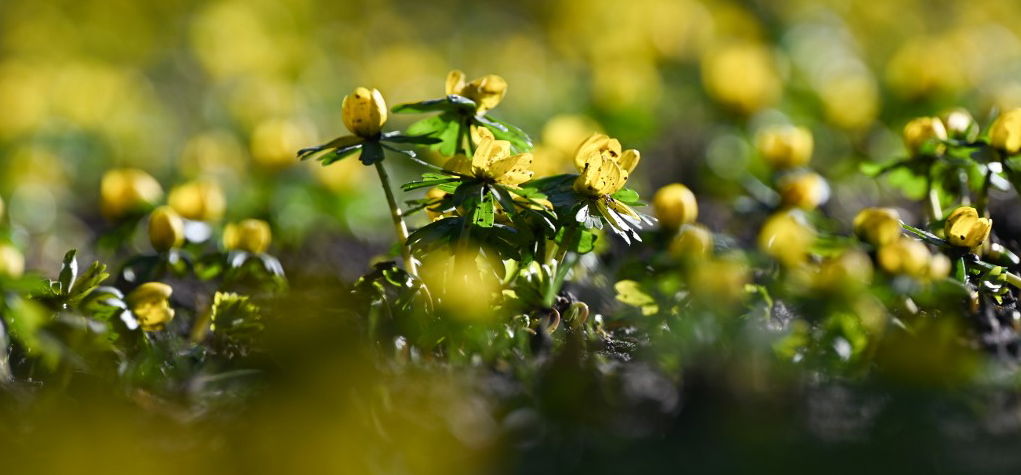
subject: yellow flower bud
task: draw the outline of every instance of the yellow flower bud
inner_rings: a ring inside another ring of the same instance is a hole
[[[145,331],[155,331],[162,330],[167,322],[173,319],[175,312],[170,306],[169,299],[173,291],[169,285],[158,282],[149,282],[141,285],[132,291],[126,298],[126,302],[138,321],[141,328]]]
[[[140,211],[157,203],[163,197],[163,190],[159,183],[149,174],[141,170],[128,168],[109,170],[103,175],[100,186],[100,207],[102,215],[112,220],[122,217],[129,213]]]
[[[1021,149],[1021,108],[1012,110],[1000,115],[994,122],[990,128],[990,145],[1010,155],[1017,154]]]
[[[897,240],[880,247],[877,253],[877,258],[880,268],[891,274],[900,274],[922,279],[928,278],[931,256],[929,250],[922,242],[902,236]]]
[[[790,212],[780,212],[768,218],[760,231],[758,242],[759,248],[768,255],[777,259],[787,267],[796,267],[800,265],[806,260],[809,250],[816,238],[816,232],[808,223],[804,222],[803,217]]]
[[[169,206],[162,206],[157,208],[150,214],[148,226],[148,231],[151,244],[158,252],[165,252],[173,248],[180,247],[184,241],[184,226],[182,218]]]
[[[959,207],[949,214],[946,220],[944,229],[947,240],[955,246],[974,248],[980,246],[989,236],[993,222],[987,218],[980,218],[976,209],[971,207]]]
[[[816,284],[820,287],[829,290],[839,292],[858,289],[870,283],[873,275],[873,268],[871,260],[867,254],[856,250],[848,250],[838,256],[827,259],[821,264]]]
[[[477,113],[482,114],[496,107],[502,101],[508,87],[506,80],[500,76],[494,74],[490,74],[466,83],[465,79],[466,75],[462,71],[454,70],[448,73],[446,84],[446,95],[456,94],[473,100],[477,106]]]
[[[669,251],[672,255],[681,258],[700,258],[711,254],[713,247],[713,236],[711,232],[703,226],[696,224],[688,224],[681,227],[678,234],[674,238],[670,244]]]
[[[357,87],[353,93],[345,97],[342,104],[342,114],[344,124],[352,134],[365,138],[373,138],[379,135],[382,127],[386,122],[388,117],[388,111],[382,95],[377,89],[370,90],[364,87]]]
[[[761,130],[756,137],[756,146],[759,153],[770,166],[777,169],[785,169],[803,166],[809,162],[813,149],[813,138],[811,133],[807,128],[791,126],[776,126]]]
[[[948,138],[946,130],[942,121],[936,117],[921,117],[908,122],[903,129],[903,141],[911,156],[942,154],[945,150],[946,146],[944,142]]]
[[[942,121],[946,128],[949,137],[959,140],[972,140],[978,135],[979,127],[973,116],[966,109],[958,108],[945,113],[942,117]]]
[[[823,177],[813,172],[806,172],[785,176],[778,184],[778,191],[781,197],[782,205],[789,208],[799,208],[807,210],[814,209],[828,200],[830,192],[829,186]]]
[[[271,243],[272,237],[270,226],[267,222],[256,219],[247,219],[237,223],[231,223],[226,226],[224,230],[223,239],[224,247],[229,250],[240,250],[258,254],[266,251]]]
[[[186,183],[172,189],[168,197],[168,203],[180,216],[186,219],[198,221],[217,221],[223,216],[226,206],[226,199],[223,191],[217,183],[210,181],[200,180]]]
[[[23,255],[17,248],[10,244],[2,243],[0,246],[0,275],[15,278],[20,277],[24,272],[25,264],[25,260]]]
[[[899,214],[894,208],[865,208],[858,213],[854,219],[853,224],[854,233],[862,239],[876,246],[881,246],[892,242],[900,238],[902,230]]]
[[[694,193],[683,184],[675,183],[660,188],[654,195],[652,201],[654,212],[662,227],[672,230],[677,229],[682,225],[692,223],[697,219],[698,213],[697,201]]]

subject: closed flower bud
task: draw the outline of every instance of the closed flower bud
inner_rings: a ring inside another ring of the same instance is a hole
[[[169,285],[158,282],[149,282],[141,285],[128,294],[126,301],[129,308],[136,318],[141,328],[145,331],[155,331],[162,330],[167,322],[173,319],[175,312],[170,306],[169,300],[174,290]]]
[[[980,246],[989,236],[993,222],[987,218],[980,218],[976,209],[971,207],[958,207],[947,217],[944,229],[947,240],[955,246],[974,248]]]
[[[20,251],[12,245],[4,243],[0,245],[0,275],[15,278],[19,277],[24,273],[25,263],[24,257]]]
[[[902,229],[899,214],[894,208],[865,208],[858,213],[854,219],[853,224],[854,233],[860,238],[878,247],[890,243],[899,239],[902,233]]]
[[[172,189],[168,197],[168,204],[183,218],[196,221],[217,221],[223,216],[226,206],[226,201],[223,191],[217,183],[205,180],[188,182]]]
[[[343,122],[351,133],[363,138],[375,138],[380,134],[381,128],[387,121],[388,115],[386,104],[380,92],[376,89],[370,89],[363,87],[357,87],[353,93],[345,97],[342,104],[342,110]]]
[[[973,116],[967,110],[962,108],[958,108],[948,112],[941,118],[944,124],[949,137],[957,140],[970,141],[975,140],[979,131],[979,127]]]
[[[1017,154],[1021,149],[1021,109],[1014,109],[999,116],[994,122],[990,128],[990,145],[1010,155]]]
[[[880,247],[877,253],[877,258],[880,268],[891,274],[906,275],[925,280],[930,274],[929,270],[931,255],[926,246],[922,242],[904,237]]]
[[[679,258],[701,258],[711,254],[713,247],[713,236],[711,232],[703,226],[696,224],[688,224],[681,227],[678,234],[674,238],[671,243],[668,251],[673,255]]]
[[[921,117],[908,122],[903,129],[903,137],[904,143],[908,151],[911,156],[930,155],[937,155],[942,154],[945,150],[946,146],[944,142],[948,138],[946,129],[942,121],[936,117]]]
[[[265,252],[268,248],[272,239],[271,229],[268,223],[264,221],[256,219],[247,219],[237,223],[232,223],[227,225],[224,230],[223,239],[224,247],[229,250],[239,250],[257,254]]]
[[[652,204],[656,217],[664,228],[673,230],[678,229],[681,225],[693,223],[697,219],[698,213],[697,199],[692,191],[682,184],[674,183],[660,188],[653,197]]]
[[[103,215],[111,220],[120,218],[130,213],[141,211],[156,204],[163,197],[163,190],[159,183],[150,175],[142,170],[126,168],[107,171],[102,178],[100,186],[100,208]]]
[[[148,230],[150,241],[154,249],[160,252],[165,252],[173,248],[180,247],[184,241],[184,226],[182,218],[170,206],[161,206],[154,210],[149,217]]]
[[[805,172],[785,177],[778,182],[778,191],[781,197],[782,205],[789,208],[798,208],[806,210],[812,210],[825,203],[829,199],[830,190],[826,180],[821,176],[813,172]]]
[[[827,259],[821,263],[817,282],[818,286],[825,289],[838,292],[850,289],[859,289],[871,282],[873,274],[873,268],[871,260],[867,254],[856,250],[848,250],[838,256]]]
[[[816,232],[809,224],[805,222],[802,216],[789,212],[780,212],[770,217],[764,224],[759,234],[758,241],[759,248],[767,254],[775,258],[788,267],[796,267],[804,263],[807,258],[810,247],[814,244],[816,237]]]
[[[807,128],[791,126],[776,126],[761,130],[756,137],[756,146],[760,155],[772,167],[778,169],[785,169],[803,166],[809,162],[813,149],[813,138],[811,133]]]

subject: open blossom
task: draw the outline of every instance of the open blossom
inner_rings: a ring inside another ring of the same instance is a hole
[[[580,173],[574,184],[574,188],[577,192],[592,196],[601,196],[613,194],[623,188],[630,174],[636,167],[640,159],[639,151],[632,149],[623,151],[620,142],[603,134],[595,133],[583,142],[579,147],[575,155],[575,164]]]
[[[162,330],[168,322],[174,318],[175,312],[170,306],[169,299],[174,291],[169,285],[158,282],[149,282],[141,285],[135,289],[127,296],[126,301],[132,313],[136,318],[141,328],[145,331],[155,331]]]
[[[481,115],[497,106],[505,96],[508,85],[505,79],[493,73],[466,83],[466,74],[459,70],[453,70],[448,73],[445,90],[447,95],[459,95],[470,99],[476,103],[476,112]]]
[[[992,223],[991,219],[979,217],[977,210],[971,207],[958,207],[948,216],[945,223],[945,234],[950,243],[956,246],[972,248],[980,246],[988,237],[991,231]]]
[[[511,155],[511,143],[504,140],[496,140],[492,133],[484,127],[479,127],[476,132],[479,138],[477,147],[470,160],[462,155],[455,156],[448,161],[445,168],[451,171],[481,179],[489,180],[506,185],[517,186],[531,179],[533,175],[531,168],[533,157],[531,153],[526,153]]]

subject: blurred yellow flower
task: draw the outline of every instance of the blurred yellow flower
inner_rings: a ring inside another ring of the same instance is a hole
[[[579,144],[592,134],[601,131],[599,125],[592,119],[582,115],[575,115],[563,114],[555,116],[546,122],[541,132],[541,142],[533,151],[535,158],[532,168],[537,176],[549,176],[567,171]]]
[[[773,53],[767,46],[758,43],[742,42],[727,45],[707,52],[702,61],[702,80],[707,92],[717,100],[743,114],[750,114],[772,105],[780,98],[782,91],[782,84],[777,70]]]
[[[873,267],[871,259],[866,253],[851,249],[843,252],[837,256],[824,260],[820,266],[816,286],[830,291],[839,292],[855,291],[871,283],[873,275]]]
[[[714,243],[713,234],[704,226],[697,224],[686,224],[681,227],[677,235],[674,237],[669,246],[669,251],[671,255],[680,258],[701,258],[711,255]]]
[[[598,197],[615,193],[623,188],[629,176],[641,159],[638,150],[630,149],[622,152],[621,144],[618,140],[596,132],[583,142],[576,152],[574,160],[576,168],[581,172],[574,184],[574,189],[580,193]]]
[[[380,134],[382,126],[386,123],[388,116],[388,111],[385,101],[378,89],[370,90],[364,87],[357,87],[353,93],[345,97],[342,104],[342,111],[343,121],[348,130],[353,134],[363,138],[375,138]]]
[[[946,149],[945,142],[948,138],[945,126],[938,117],[921,117],[908,122],[905,126],[903,132],[903,137],[904,143],[910,155],[915,156],[931,154],[941,155]]]
[[[423,281],[437,300],[438,306],[450,314],[456,319],[464,321],[485,321],[491,319],[498,314],[492,309],[501,292],[500,283],[488,262],[468,252],[448,253],[438,252],[429,254],[424,257],[419,273]],[[529,267],[522,272],[530,272]]]
[[[13,278],[21,277],[24,272],[25,260],[23,255],[17,248],[10,244],[6,243],[0,243],[0,275]]]
[[[693,192],[682,184],[674,183],[661,188],[653,195],[652,204],[655,215],[658,219],[661,226],[666,229],[677,230],[681,225],[693,223],[698,217],[698,206],[696,198]]]
[[[728,256],[702,261],[699,265],[691,266],[687,278],[687,283],[693,295],[705,304],[717,308],[742,302],[748,296],[745,287],[749,280],[749,270],[747,264],[741,259]]]
[[[130,168],[108,170],[103,176],[100,185],[100,205],[101,213],[110,220],[122,217],[126,214],[143,210],[156,204],[163,196],[163,190],[159,183],[150,175],[142,170]]]
[[[879,108],[880,94],[875,79],[867,73],[855,73],[853,74],[835,74],[818,86],[818,93],[823,105],[825,115],[827,120],[839,127],[850,130],[861,130],[871,125],[876,118]]]
[[[184,224],[182,218],[169,206],[160,206],[153,211],[150,215],[148,225],[148,231],[150,242],[154,249],[159,252],[165,252],[173,248],[180,247],[184,241]]]
[[[135,316],[141,328],[145,331],[158,331],[164,329],[165,325],[174,318],[175,312],[170,306],[169,300],[174,290],[169,285],[158,282],[149,282],[141,285],[128,294],[126,301],[131,311]]]
[[[260,123],[253,132],[250,146],[252,156],[256,163],[268,168],[275,169],[295,165],[299,162],[295,153],[301,148],[309,143],[314,142],[314,135],[306,124],[294,120],[282,119],[270,119]]]
[[[756,146],[759,153],[770,166],[777,169],[784,169],[805,166],[811,158],[813,147],[813,138],[811,132],[806,128],[787,125],[785,126],[775,126],[762,129],[756,135]]]
[[[928,280],[934,273],[930,271],[930,264],[933,259],[928,249],[922,242],[906,237],[902,237],[892,242],[881,246],[877,253],[877,258],[880,268],[891,274],[911,276],[923,280]]]
[[[981,218],[975,208],[965,206],[956,209],[950,213],[946,220],[944,229],[947,240],[953,245],[962,247],[973,248],[980,246],[989,236],[992,226],[992,221],[987,218]]]
[[[217,221],[222,217],[226,209],[226,200],[223,190],[216,182],[209,180],[196,180],[173,187],[168,196],[168,203],[182,218],[198,221]]]
[[[243,146],[233,133],[223,130],[214,130],[198,134],[188,139],[182,151],[179,162],[184,175],[191,177],[207,175],[223,176],[221,175],[235,176],[244,168]]]
[[[256,219],[246,219],[236,223],[231,223],[226,226],[223,233],[223,241],[224,247],[228,250],[239,250],[257,254],[264,253],[270,246],[272,239],[272,233],[269,224],[264,221]]]
[[[1010,155],[1017,154],[1021,149],[1021,108],[1011,110],[1000,115],[995,121],[990,128],[989,137],[990,145]]]
[[[32,131],[40,126],[46,118],[48,105],[47,82],[40,65],[31,65],[15,61],[4,61],[0,66],[0,110],[5,111],[0,116],[0,137],[7,138]]]
[[[445,91],[447,95],[459,95],[472,100],[476,103],[477,114],[483,114],[497,106],[502,100],[506,93],[508,86],[507,82],[501,76],[490,74],[466,83],[466,74],[459,70],[451,70],[446,78]]]
[[[345,159],[333,163],[329,166],[323,166],[319,163],[314,161],[307,161],[312,171],[313,176],[324,186],[331,191],[336,192],[345,192],[359,189],[365,184],[366,172],[369,168],[364,166],[357,158],[357,154]]]
[[[513,186],[517,186],[531,179],[533,175],[531,168],[533,157],[531,153],[524,153],[516,155],[510,155],[511,146],[510,142],[503,140],[496,140],[492,133],[487,128],[481,127],[476,130],[479,138],[477,147],[470,160],[462,155],[452,157],[447,163],[445,168],[451,171],[480,179],[491,180],[497,183]]]
[[[778,189],[783,206],[811,210],[823,204],[828,200],[830,192],[829,186],[823,177],[813,172],[803,172],[785,176],[779,180]]]
[[[895,209],[889,208],[865,208],[856,215],[853,221],[853,232],[862,239],[878,247],[895,241],[901,237],[902,230],[899,213]]]
[[[796,267],[804,263],[808,256],[811,247],[816,239],[816,232],[808,223],[804,221],[803,216],[796,212],[779,212],[768,218],[761,229],[758,238],[758,245],[761,250],[768,255],[775,258],[788,267]]]

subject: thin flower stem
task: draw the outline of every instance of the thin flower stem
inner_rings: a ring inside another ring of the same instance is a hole
[[[400,209],[397,203],[390,184],[389,176],[382,162],[381,161],[374,163],[380,178],[381,185],[385,193],[390,210],[395,232],[404,262],[406,271],[411,274],[417,276],[417,269],[407,244],[409,234]]]
[[[928,209],[927,209],[931,222],[940,221],[943,217],[942,212],[942,208],[940,204],[939,197],[937,192],[933,185],[932,173],[930,168],[926,175],[927,203]]]

